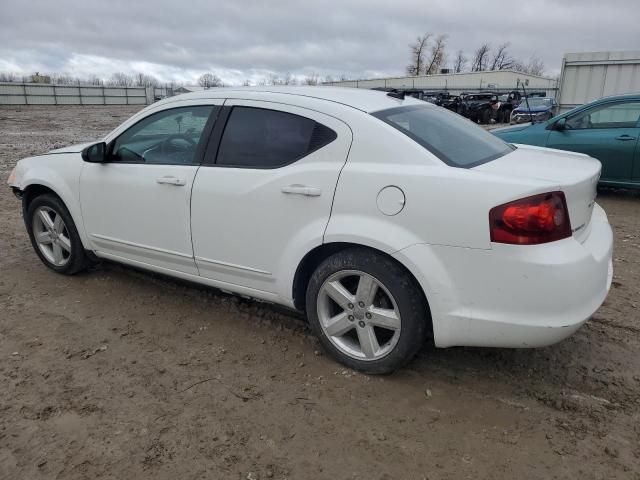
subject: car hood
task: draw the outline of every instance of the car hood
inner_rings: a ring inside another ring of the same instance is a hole
[[[86,147],[92,145],[97,142],[93,141],[95,142],[90,142],[73,145],[49,151],[47,154],[73,153],[79,153]]]
[[[514,126],[495,128],[496,129],[491,129],[490,132],[495,134],[496,133],[501,132],[499,133],[516,132],[522,131],[533,125],[530,123],[524,123],[522,124],[514,125]]]
[[[514,110],[515,113],[527,113],[532,112],[532,113],[549,111],[552,107],[544,106],[536,106],[528,108],[524,107],[519,107],[515,109]]]

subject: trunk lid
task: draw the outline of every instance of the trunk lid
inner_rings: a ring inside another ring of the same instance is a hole
[[[518,145],[516,150],[493,161],[474,168],[475,170],[507,176],[522,178],[528,178],[547,181],[549,185],[548,191],[558,190],[564,192],[566,198],[571,227],[574,237],[580,241],[584,240],[587,235],[597,191],[597,186],[602,166],[598,160],[583,154],[530,146]]]

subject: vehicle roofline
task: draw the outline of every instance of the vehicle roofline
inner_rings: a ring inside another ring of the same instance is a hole
[[[201,91],[186,93],[167,98],[151,105],[162,105],[172,103],[172,101],[185,100],[212,99],[222,99],[233,98],[233,95],[240,95],[248,93],[262,93],[314,99],[320,101],[327,102],[344,106],[349,107],[364,113],[370,113],[386,109],[388,107],[368,109],[360,106],[354,103],[347,103],[339,100],[311,94],[306,88],[305,91],[295,91],[296,88],[304,88],[306,87],[292,87],[259,87],[217,87]],[[352,93],[365,91],[366,92],[371,92],[376,90],[370,89],[361,89],[349,87],[329,87],[317,86],[318,89],[328,88],[345,91]],[[390,103],[388,108],[393,108],[398,105]],[[427,102],[423,102],[427,105],[434,106]],[[377,91],[382,94],[387,92]]]

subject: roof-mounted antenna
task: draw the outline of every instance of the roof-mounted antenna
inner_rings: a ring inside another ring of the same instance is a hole
[[[405,93],[406,92],[402,91],[393,90],[389,92],[388,91],[387,96],[401,100],[404,100],[405,98]]]

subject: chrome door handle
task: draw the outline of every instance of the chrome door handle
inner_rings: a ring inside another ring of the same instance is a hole
[[[626,134],[624,135],[623,135],[616,137],[616,140],[625,141],[629,141],[634,140],[637,138]]]
[[[294,184],[292,185],[285,186],[281,188],[282,193],[289,194],[294,194],[306,196],[321,196],[321,191],[320,189],[299,184]]]
[[[182,179],[172,176],[165,176],[163,177],[157,178],[156,181],[159,184],[164,184],[178,186],[182,186],[186,185],[186,181]]]

